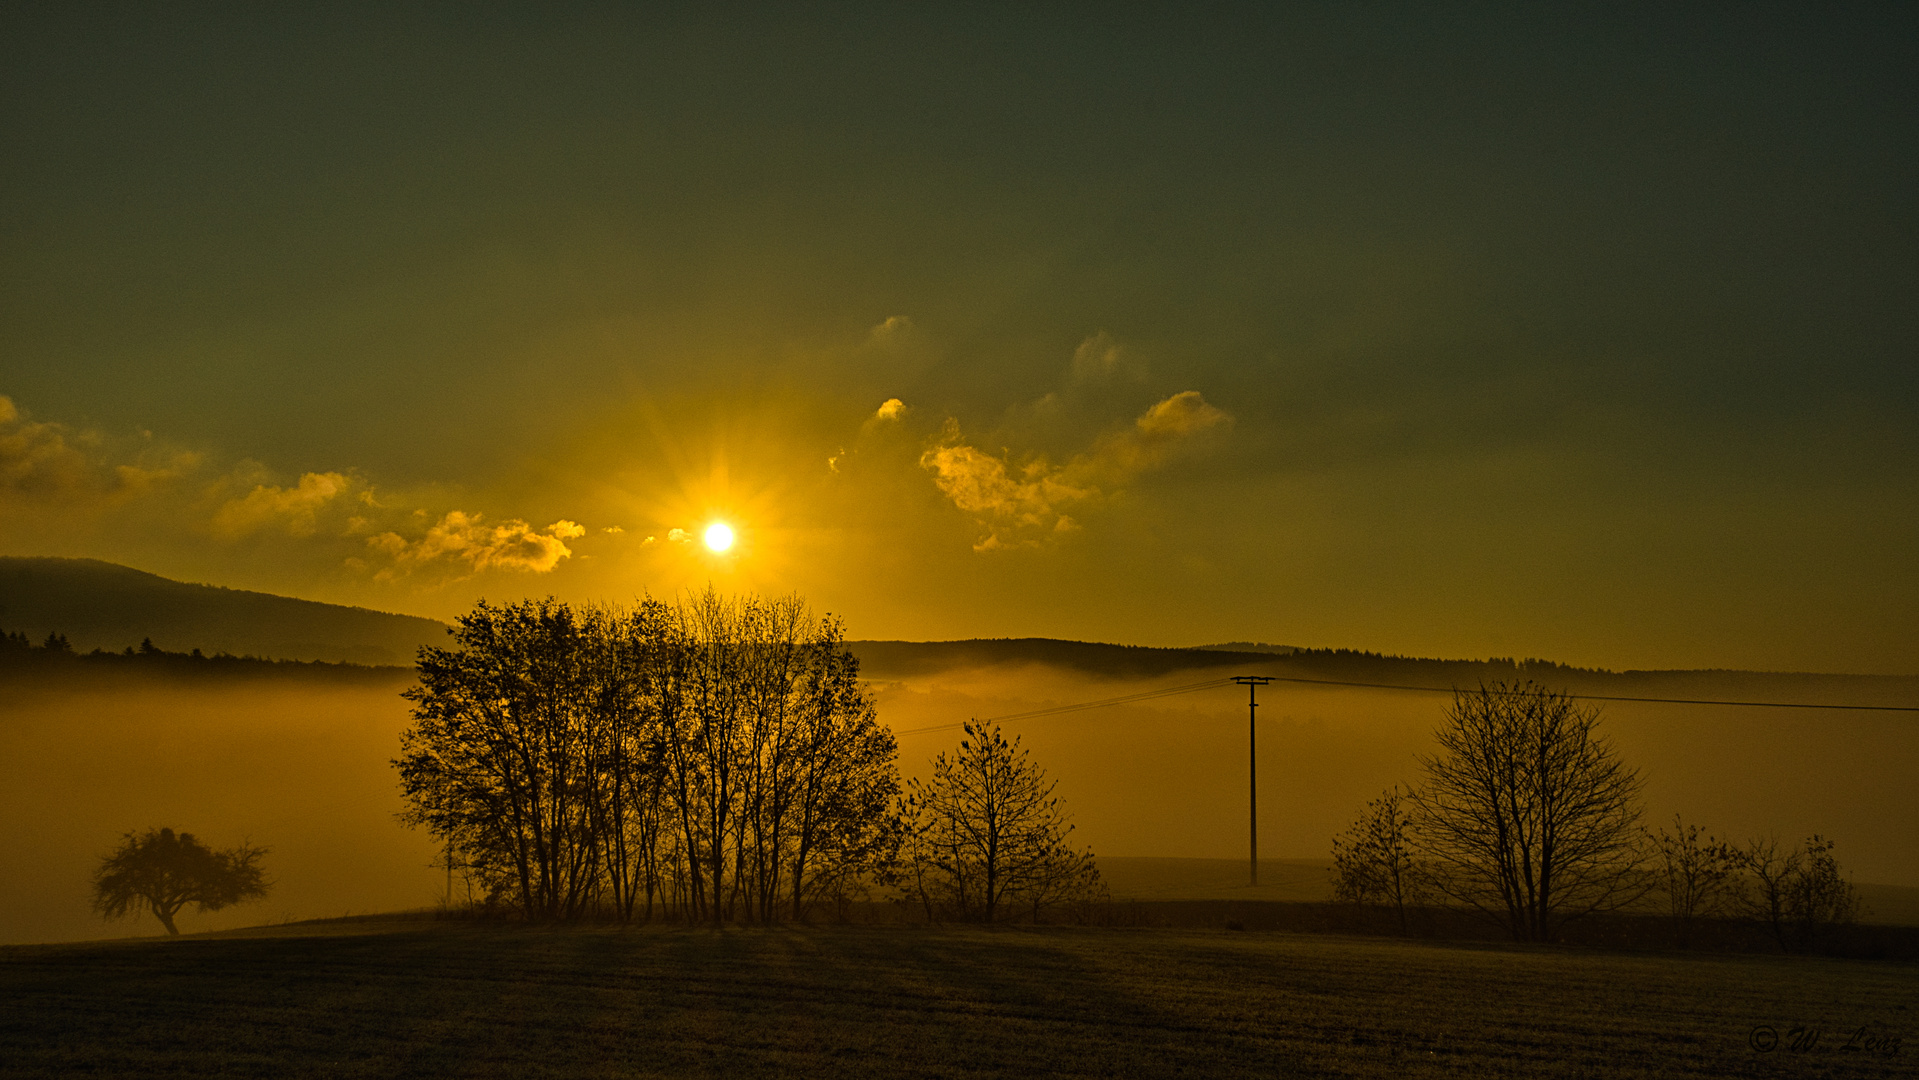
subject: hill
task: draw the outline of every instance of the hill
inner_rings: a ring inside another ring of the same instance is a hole
[[[157,647],[182,653],[193,649],[294,660],[410,666],[419,646],[444,644],[446,626],[434,620],[208,585],[183,583],[116,564],[88,559],[0,557],[0,629],[24,632],[36,642],[52,631],[64,634],[79,652],[98,648],[116,652],[150,638]]]

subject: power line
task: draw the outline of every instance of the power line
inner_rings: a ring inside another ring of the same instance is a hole
[[[980,719],[895,731],[896,736],[960,729],[967,723],[990,723],[1041,718],[1192,693],[1233,684],[1234,678],[1222,677],[1200,682],[1085,702]],[[1877,705],[1648,697],[1572,693],[1563,696],[1577,700],[1752,707],[1919,713],[1919,706]],[[1452,694],[1459,688],[1277,676],[1269,676],[1274,681],[1300,684]]]
[[[1689,699],[1567,693],[1564,697],[1580,700],[1760,707],[1876,711],[1919,712],[1919,706],[1875,705],[1707,699]],[[1441,693],[1457,693],[1458,687],[1434,687],[1273,676],[1276,681],[1349,687],[1391,689]]]

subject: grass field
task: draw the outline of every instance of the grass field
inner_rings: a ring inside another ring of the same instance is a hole
[[[453,1076],[1116,1076],[1863,1077],[1919,1075],[1919,967],[1787,957],[1645,955],[1223,931],[1104,928],[541,928],[399,919],[308,924],[195,938],[0,948],[0,1075]],[[1861,1026],[1876,1040],[1902,1039],[1896,1053],[1843,1048]],[[1794,1052],[1794,1025],[1822,1030],[1816,1045]],[[1751,1045],[1758,1027],[1776,1031],[1779,1047],[1763,1054]]]

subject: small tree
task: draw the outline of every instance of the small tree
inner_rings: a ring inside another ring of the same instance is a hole
[[[1744,849],[1735,853],[1739,868],[1745,872],[1747,879],[1739,883],[1735,896],[1737,905],[1744,914],[1766,924],[1783,951],[1790,948],[1787,931],[1788,903],[1792,882],[1800,872],[1804,854],[1795,849],[1781,851],[1777,835],[1751,839]]]
[[[1396,785],[1368,804],[1364,814],[1341,836],[1334,838],[1335,899],[1354,904],[1388,904],[1396,910],[1402,934],[1409,932],[1406,911],[1408,903],[1417,903],[1425,891],[1413,858],[1410,830],[1413,822],[1405,799]]]
[[[957,753],[937,755],[930,780],[911,780],[901,809],[907,832],[903,853],[908,861],[907,875],[931,917],[938,908],[951,908],[961,917],[993,922],[1008,902],[1031,902],[1035,919],[1044,903],[1077,898],[1099,887],[1091,851],[1076,851],[1066,843],[1071,825],[1042,768],[1031,762],[1016,738],[1008,743],[998,727],[968,724]]]
[[[103,859],[93,881],[93,905],[105,918],[118,919],[143,909],[150,910],[172,936],[180,934],[173,917],[188,903],[197,904],[200,911],[210,912],[251,899],[264,897],[269,886],[259,862],[268,851],[245,844],[221,851],[212,850],[188,833],[174,833],[169,827],[140,834],[127,833],[118,847]]]
[[[1735,903],[1744,914],[1765,924],[1783,951],[1811,946],[1831,927],[1852,922],[1861,908],[1855,888],[1842,876],[1833,849],[1835,844],[1815,833],[1803,846],[1783,851],[1776,836],[1753,839],[1733,856],[1747,877],[1735,891]]]
[[[1699,825],[1685,825],[1676,813],[1671,834],[1661,827],[1651,835],[1659,862],[1658,869],[1668,900],[1669,911],[1677,928],[1680,948],[1689,947],[1693,929],[1698,919],[1721,914],[1733,899],[1740,858],[1739,852],[1705,834]]]
[[[1833,854],[1834,842],[1815,834],[1805,842],[1801,866],[1788,891],[1787,910],[1802,945],[1811,947],[1829,928],[1853,922],[1861,906],[1855,888],[1841,874],[1836,858]]]
[[[1434,868],[1434,887],[1500,921],[1517,940],[1550,940],[1566,919],[1631,905],[1651,888],[1644,874],[1638,774],[1620,761],[1608,742],[1596,734],[1597,709],[1581,707],[1569,696],[1528,682],[1459,692],[1437,737],[1442,753],[1424,761],[1427,781],[1413,793],[1415,850]]]

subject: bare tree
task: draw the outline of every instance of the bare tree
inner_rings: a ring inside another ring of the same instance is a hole
[[[1746,878],[1737,884],[1734,901],[1744,914],[1765,924],[1783,951],[1810,946],[1830,927],[1853,921],[1860,907],[1855,888],[1841,876],[1831,841],[1815,834],[1801,847],[1783,850],[1776,835],[1753,839],[1733,855]]]
[[[1680,948],[1689,947],[1696,920],[1722,914],[1735,899],[1733,890],[1740,862],[1740,854],[1716,839],[1706,835],[1699,825],[1686,825],[1676,813],[1671,834],[1662,827],[1651,834],[1658,860],[1657,869],[1667,897],[1669,911],[1677,928]]]
[[[144,908],[152,913],[172,936],[180,934],[174,916],[189,902],[205,913],[264,896],[269,886],[260,863],[267,851],[244,843],[229,849],[213,851],[190,833],[175,833],[168,827],[139,834],[127,833],[118,847],[103,859],[93,882],[93,906],[108,919],[122,918]]]
[[[1777,835],[1752,839],[1737,855],[1740,868],[1749,876],[1738,885],[1737,903],[1745,915],[1767,924],[1782,950],[1789,950],[1787,906],[1791,883],[1800,871],[1803,855],[1796,849],[1781,850]]]
[[[1066,841],[1072,827],[1054,791],[1057,786],[1014,740],[1007,742],[998,726],[968,724],[957,752],[936,756],[930,779],[909,781],[909,797],[903,801],[912,882],[929,914],[949,909],[962,918],[994,922],[1008,903],[1024,899],[1038,907],[1068,887],[1097,887],[1097,873],[1090,851],[1074,851]]]
[[[1365,812],[1344,834],[1334,839],[1335,898],[1345,903],[1390,905],[1397,913],[1402,934],[1409,932],[1406,907],[1421,901],[1427,888],[1414,860],[1412,830],[1414,825],[1408,798],[1395,786],[1367,804]]]
[[[1640,779],[1595,732],[1598,709],[1582,707],[1568,696],[1528,682],[1459,692],[1436,736],[1442,752],[1423,761],[1427,782],[1414,792],[1416,851],[1434,867],[1434,884],[1441,892],[1500,921],[1517,940],[1550,940],[1565,920],[1629,905],[1647,892],[1639,808]]]
[[[1861,906],[1857,893],[1850,881],[1843,877],[1833,852],[1834,842],[1815,834],[1806,841],[1803,847],[1804,856],[1799,872],[1792,882],[1788,896],[1787,909],[1803,945],[1810,947],[1830,928],[1852,922],[1859,913]]]

